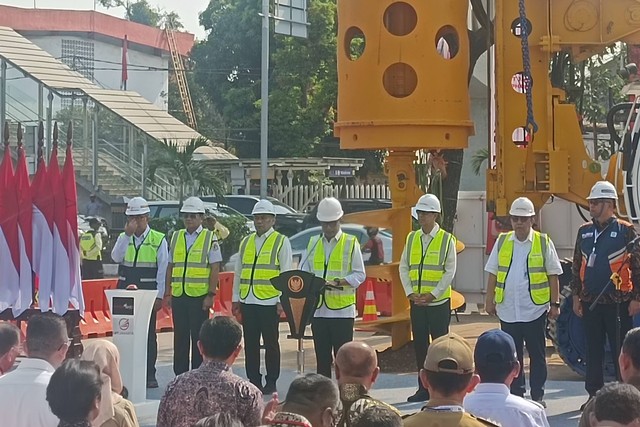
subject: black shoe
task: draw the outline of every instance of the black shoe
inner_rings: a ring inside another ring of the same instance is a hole
[[[585,402],[580,406],[580,410],[581,412],[584,411],[585,408],[594,397],[595,396],[589,396],[589,397],[586,402]]]
[[[154,378],[152,378],[147,380],[147,388],[158,388],[159,386],[158,381]]]
[[[429,394],[427,390],[425,390],[419,389],[415,394],[407,398],[407,402],[413,402],[411,403],[428,401],[429,399]]]
[[[262,388],[262,392],[265,396],[273,394],[273,393],[277,392],[277,388],[275,383],[266,383],[266,385]]]

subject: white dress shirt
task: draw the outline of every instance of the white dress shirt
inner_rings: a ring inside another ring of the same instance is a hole
[[[288,238],[285,235],[278,255],[278,259],[281,273],[292,269],[292,249]],[[240,281],[244,252],[240,252],[237,259],[234,271],[233,291],[232,302],[240,302]],[[268,306],[274,305],[280,302],[280,296],[265,300],[258,299],[253,292],[249,292],[244,303],[249,304]],[[255,242],[257,254],[261,252],[263,246],[267,238],[275,231],[272,227],[260,237],[256,232]]]
[[[149,234],[150,230],[148,225],[142,235],[138,236],[134,234],[130,237],[123,232],[118,238],[112,250],[111,255],[113,261],[119,264],[123,262],[126,254],[127,249],[132,237],[136,248],[139,248]],[[165,288],[166,272],[169,260],[168,251],[168,245],[165,237],[162,241],[157,251],[157,266],[158,268],[156,277],[157,289],[158,291],[157,298],[163,299]]]
[[[352,270],[344,278],[347,283],[356,290],[365,280],[366,276],[364,263],[359,243],[356,241],[352,254],[351,265]],[[355,305],[339,310],[331,310],[324,304],[315,311],[314,317],[321,318],[356,318],[356,309]],[[304,271],[313,273],[322,278],[323,272],[317,272],[313,270],[313,262],[315,251],[318,245],[317,244],[307,256],[306,252],[302,257],[303,263],[300,268]],[[324,235],[322,236],[325,255],[325,262],[328,262],[332,252],[342,235],[342,230],[339,230],[337,234],[329,242]]]
[[[450,240],[444,265],[444,273],[442,277],[431,294],[437,299],[441,297],[452,282],[457,268],[457,256],[455,244],[455,239]],[[410,267],[409,260],[409,251],[412,250],[405,245],[399,264],[399,273],[402,285],[407,296],[414,293],[409,274]],[[420,232],[423,251],[423,260],[426,251],[429,245],[440,229],[440,226],[436,223],[429,233]],[[429,304],[429,306],[441,305],[448,300],[444,300]]]
[[[60,421],[52,412],[46,399],[46,389],[55,369],[47,361],[40,359],[28,358],[21,361],[18,367],[0,378],[0,410],[1,418],[0,425],[15,427],[56,427]]]
[[[528,259],[533,239],[533,230],[531,230],[527,238],[523,241],[519,241],[514,233],[511,238],[514,244],[511,264],[505,280],[504,297],[503,302],[496,305],[497,315],[500,320],[507,323],[522,322],[528,322],[538,319],[543,313],[549,309],[549,304],[537,305],[533,303],[529,290]],[[547,275],[560,275],[563,271],[553,242],[549,239],[544,263]],[[498,245],[495,243],[484,270],[497,276],[498,268]]]
[[[482,383],[477,385],[473,392],[465,396],[463,404],[465,410],[474,415],[488,420],[494,422],[503,427],[549,427],[549,425],[544,409],[541,405],[517,396],[511,394],[509,389],[505,384],[497,383]]]

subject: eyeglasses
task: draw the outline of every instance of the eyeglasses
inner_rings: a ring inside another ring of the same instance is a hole
[[[64,342],[59,346],[57,351],[61,351],[65,346],[70,347],[72,343],[72,339],[70,338],[68,338],[67,341]]]
[[[181,214],[182,218],[187,219],[194,219],[198,218],[200,214],[192,213],[183,213]]]
[[[514,222],[527,222],[530,218],[530,217],[512,216],[510,216],[511,221]]]

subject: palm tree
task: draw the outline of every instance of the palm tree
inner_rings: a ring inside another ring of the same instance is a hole
[[[472,156],[471,162],[471,166],[473,171],[476,175],[480,175],[480,171],[483,163],[489,158],[489,152],[487,148],[483,148],[474,152]]]
[[[194,160],[194,152],[199,148],[210,144],[205,138],[191,139],[186,146],[180,146],[175,142],[167,141],[163,144],[159,144],[158,150],[153,158],[149,158],[149,178],[153,183],[157,170],[167,171],[177,183],[179,202],[183,201],[185,189],[198,195],[213,194],[217,196],[223,196],[227,191],[227,184],[220,175],[202,162]]]

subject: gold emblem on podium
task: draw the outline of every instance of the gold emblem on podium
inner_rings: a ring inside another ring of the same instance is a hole
[[[303,287],[303,279],[299,276],[291,276],[288,281],[288,287],[290,291],[296,293],[300,291]]]

